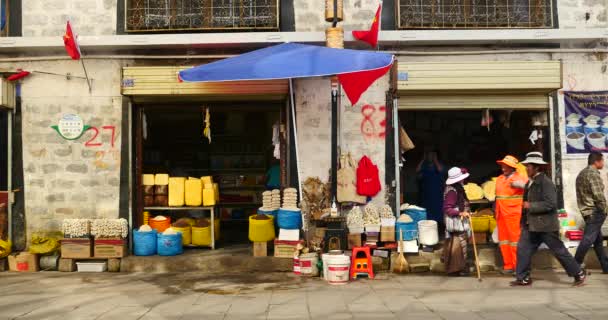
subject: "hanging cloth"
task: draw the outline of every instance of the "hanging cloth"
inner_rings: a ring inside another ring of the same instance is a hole
[[[142,119],[143,135],[143,139],[146,140],[147,140],[148,130],[147,118],[144,112]]]
[[[277,159],[280,159],[280,146],[279,129],[279,125],[280,124],[276,123],[273,126],[273,130],[272,143],[274,146],[273,156]]]
[[[204,120],[205,126],[203,132],[203,136],[207,138],[210,144],[211,142],[211,138],[210,119],[210,115],[209,108],[206,108],[205,116]]]

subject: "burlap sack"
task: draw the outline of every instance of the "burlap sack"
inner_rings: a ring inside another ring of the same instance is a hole
[[[401,151],[402,152],[406,152],[415,148],[415,146],[413,142],[402,126],[399,126],[399,140]]]
[[[346,154],[342,154],[340,158],[340,164],[341,166],[337,173],[337,200],[339,203],[350,202],[364,204],[366,203],[366,197],[357,194],[356,179],[356,165],[350,153]]]

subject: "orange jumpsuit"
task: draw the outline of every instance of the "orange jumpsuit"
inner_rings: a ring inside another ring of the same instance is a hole
[[[520,222],[522,209],[524,189],[511,187],[511,182],[521,182],[526,183],[528,179],[515,172],[509,176],[502,175],[497,178],[496,183],[496,216],[498,231],[499,245],[502,254],[505,270],[515,270],[516,264],[517,245],[520,237]]]

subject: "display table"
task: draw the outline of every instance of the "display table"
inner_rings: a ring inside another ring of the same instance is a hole
[[[144,207],[144,211],[184,211],[188,210],[197,211],[210,211],[210,221],[211,243],[210,247],[213,251],[215,248],[215,223],[214,225],[215,217],[215,206],[206,206],[201,207]]]

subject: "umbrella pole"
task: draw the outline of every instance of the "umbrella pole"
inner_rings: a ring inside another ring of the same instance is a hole
[[[302,195],[299,160],[298,138],[297,133],[297,129],[295,115],[296,117],[295,110],[295,94],[293,88],[293,82],[292,78],[289,78],[290,97],[290,101],[292,118],[292,122],[294,133],[294,140],[296,159],[297,174],[298,186],[299,198],[301,202],[303,200]]]
[[[338,90],[337,79],[335,79],[335,83],[332,79],[331,102],[331,178],[331,189],[332,199],[330,201],[337,199],[337,154],[338,122]]]

